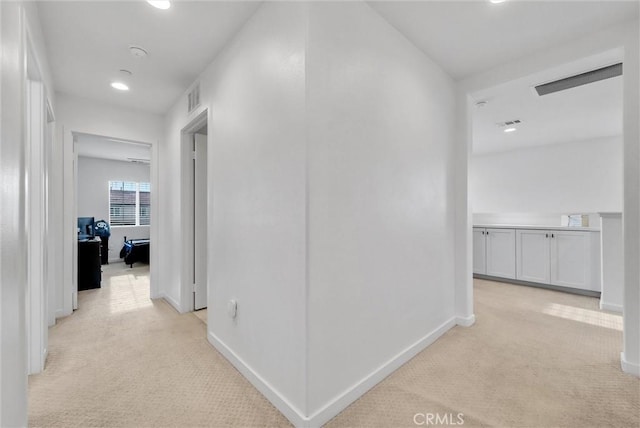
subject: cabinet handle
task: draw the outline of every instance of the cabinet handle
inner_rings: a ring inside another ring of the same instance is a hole
[[[548,238],[549,237],[548,234],[549,233],[545,234],[545,237]]]
[[[486,231],[486,235],[490,234],[489,233],[489,231]]]
[[[554,238],[554,234],[552,234],[551,237]]]

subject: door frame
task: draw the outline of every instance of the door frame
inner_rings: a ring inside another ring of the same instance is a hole
[[[25,140],[24,148],[25,174],[25,236],[27,244],[27,284],[26,297],[27,366],[29,374],[40,373],[44,368],[48,352],[48,329],[50,316],[49,295],[55,288],[47,260],[50,251],[49,220],[50,213],[48,209],[47,188],[49,181],[50,159],[47,155],[51,149],[44,146],[51,143],[47,137],[53,117],[53,113],[47,93],[47,88],[42,78],[42,70],[38,61],[30,32],[28,27],[25,31],[25,72],[24,76],[25,86],[24,92],[25,100]]]
[[[70,316],[78,307],[77,303],[78,295],[77,268],[77,209],[78,191],[77,187],[78,165],[78,157],[76,149],[76,135],[88,135],[119,140],[132,143],[148,145],[151,151],[150,168],[151,198],[150,240],[158,243],[158,181],[158,143],[128,138],[122,138],[112,135],[105,135],[83,130],[79,127],[72,129],[63,126],[61,132],[63,140],[63,186],[64,192],[63,203],[64,211],[63,218],[64,262],[63,271],[64,285],[62,289],[62,307],[56,317]],[[157,270],[159,266],[158,252],[151,244],[150,251],[150,299],[160,298]]]
[[[193,295],[194,305],[194,310],[199,310],[207,308],[208,264],[207,238],[208,234],[208,224],[207,201],[208,197],[207,150],[207,135],[199,132],[193,135],[193,142],[194,160],[192,165],[193,171],[193,194],[194,198],[193,211],[193,217],[194,225],[193,229],[194,243],[193,251],[194,251],[193,267],[194,275],[194,291]]]
[[[203,127],[210,124],[209,109],[204,107],[181,131],[180,140],[180,191],[181,243],[181,272],[180,303],[178,309],[181,313],[194,311],[193,280],[194,240],[194,207],[193,156],[192,147],[193,135]],[[209,190],[207,190],[207,207],[210,214]],[[207,137],[207,146],[210,147],[209,131]],[[210,279],[208,275],[207,284],[208,296]]]

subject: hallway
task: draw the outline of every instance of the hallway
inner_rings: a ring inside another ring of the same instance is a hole
[[[131,427],[170,426],[288,426],[286,419],[257,392],[206,340],[205,324],[192,313],[179,314],[163,300],[149,301],[149,266],[130,268],[121,263],[104,265],[102,288],[79,292],[79,309],[50,329],[50,348],[45,372],[29,378],[29,426],[99,427],[127,426]]]
[[[632,427],[640,422],[639,380],[620,372],[618,357],[621,339],[621,316],[598,310],[595,298],[481,280],[475,280],[475,297],[478,320],[471,328],[456,327],[329,422],[329,427],[383,427],[414,426],[413,419],[417,413],[464,414],[465,426],[503,426]],[[44,374],[30,377],[30,426],[134,427],[165,426],[194,427],[260,426],[283,427],[290,423],[227,362],[205,339],[206,324],[193,313],[180,315],[163,300],[148,301],[148,267],[109,266],[102,288],[79,293],[80,309],[50,330],[51,350]]]

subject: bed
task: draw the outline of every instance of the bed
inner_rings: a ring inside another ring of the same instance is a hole
[[[122,247],[120,254],[120,258],[124,258],[124,262],[132,267],[134,263],[139,262],[149,264],[149,257],[150,239],[133,239],[127,240],[125,236],[123,248]]]

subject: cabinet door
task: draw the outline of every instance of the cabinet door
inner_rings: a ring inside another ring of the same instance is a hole
[[[486,274],[493,276],[507,278],[515,278],[515,265],[515,229],[491,229],[487,228],[485,233],[486,243]]]
[[[473,273],[478,274],[486,274],[486,237],[484,228],[473,228]]]
[[[550,242],[551,232],[543,230],[516,230],[516,278],[519,280],[541,283],[550,283]]]
[[[591,283],[590,273],[591,269],[591,251],[590,232],[568,231],[551,231],[550,247],[551,255],[551,284],[556,285],[584,289],[590,289]]]

